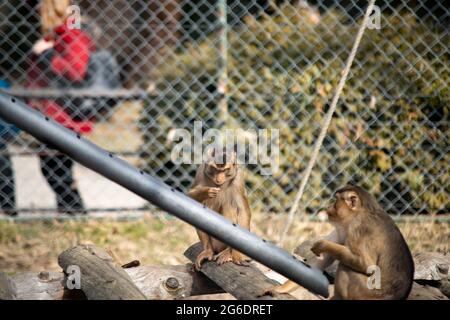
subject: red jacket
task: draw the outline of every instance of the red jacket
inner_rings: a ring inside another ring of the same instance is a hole
[[[95,46],[90,36],[82,30],[69,28],[64,24],[55,28],[52,37],[54,44],[54,50],[48,68],[56,75],[65,77],[73,82],[82,81],[86,75],[91,52],[95,51]],[[64,110],[64,108],[53,101],[47,100],[38,101],[34,100],[29,103],[32,107],[39,109],[44,114],[54,119],[66,127],[80,133],[90,133],[93,129],[93,125],[92,121],[74,121]],[[28,75],[27,88],[43,88],[48,87],[48,80],[45,76],[45,70],[42,70],[42,65],[36,62],[38,57],[33,56],[31,66]]]

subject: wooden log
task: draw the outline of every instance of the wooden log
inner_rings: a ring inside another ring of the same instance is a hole
[[[15,289],[10,277],[3,273],[0,273],[0,300],[10,300],[14,299],[14,293]]]
[[[437,288],[445,295],[449,298],[450,298],[450,280],[445,279],[438,282],[440,283],[437,284]]]
[[[63,272],[50,272],[45,271],[41,272],[28,272],[10,276],[0,273],[0,300],[63,300],[68,299],[72,300],[87,299],[81,290],[72,289],[74,290],[65,289],[64,286],[66,279]]]
[[[135,284],[145,295],[149,299],[163,299],[167,300],[176,299],[182,299],[186,297],[194,297],[198,295],[209,295],[224,292],[224,291],[201,273],[193,272],[190,266],[144,266],[135,268],[125,269]],[[64,287],[66,280],[65,275],[61,272],[45,272],[29,272],[11,276],[0,273],[0,300],[69,300],[86,299],[86,297],[81,290],[70,290]],[[448,299],[442,289],[426,284],[414,283],[411,293],[408,300],[444,300]],[[318,300],[319,298],[304,289],[300,288],[292,293],[295,298],[305,300]],[[173,279],[175,279],[180,285],[177,289]],[[262,270],[262,266],[257,266]]]
[[[13,283],[10,278],[6,274],[0,273],[0,299],[5,300],[9,300],[14,299],[15,295],[14,294],[15,288]]]
[[[238,299],[249,300],[263,299],[261,300],[295,300],[295,298],[288,294],[277,295],[273,297],[271,296],[261,296],[268,289],[279,283],[265,276],[256,266],[252,264],[249,266],[239,266],[233,263],[226,263],[220,266],[213,262],[205,262],[202,266],[201,272],[204,274],[224,290]],[[202,247],[201,243],[196,243],[187,249],[184,254],[188,259],[194,262],[199,253],[202,251]]]
[[[181,299],[191,296],[210,294],[223,293],[224,291],[201,273],[193,272],[190,266],[184,265],[177,266],[143,266],[132,268],[124,269],[130,277],[134,284],[140,289],[147,299],[161,299],[166,300]],[[28,272],[10,276],[0,273],[0,300],[64,300],[87,299],[82,291],[74,289],[72,290],[66,288],[67,280],[63,272],[44,272]]]
[[[413,255],[415,266],[414,280],[423,280],[438,281],[445,280],[449,279],[450,271],[450,254],[444,254],[436,252],[420,252]]]
[[[61,253],[58,258],[59,265],[65,270],[70,266],[78,266],[80,269],[81,289],[88,299],[93,300],[142,300],[146,299],[143,293],[138,289],[129,276],[123,269],[114,262],[110,255],[107,254],[105,250],[91,245],[78,245]]]
[[[133,280],[135,284],[145,295],[149,299],[158,299],[169,300],[185,298],[191,296],[208,294],[223,293],[224,291],[213,282],[203,275],[192,271],[191,265],[182,265],[180,266],[167,266],[161,267],[151,266],[147,266],[125,269]]]
[[[449,300],[449,298],[443,294],[440,290],[432,286],[426,285],[422,285],[415,282],[414,281],[413,286],[411,292],[407,300]]]

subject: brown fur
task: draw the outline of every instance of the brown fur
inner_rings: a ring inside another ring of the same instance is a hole
[[[194,184],[187,194],[192,198],[200,202],[209,208],[221,214],[233,222],[249,230],[251,214],[247,198],[245,187],[244,174],[241,168],[235,162],[235,154],[230,157],[224,156],[224,164],[219,164],[213,159],[202,164],[197,171]],[[202,263],[206,260],[216,260],[219,265],[230,261],[239,264],[245,264],[248,258],[234,249],[228,247],[223,243],[218,240],[199,230],[197,230],[198,235],[203,245],[203,250],[196,259],[195,265],[196,269],[200,269]]]
[[[310,264],[323,269],[335,260],[339,261],[335,282],[335,293],[333,299],[407,299],[412,286],[414,270],[414,263],[409,249],[400,231],[391,218],[368,192],[357,186],[348,186],[336,192],[336,200],[327,210],[330,221],[336,228],[335,232],[326,239],[316,242],[311,249],[316,255],[324,257]],[[369,289],[368,284],[368,267],[375,265],[379,267],[381,276],[380,289]],[[284,293],[293,291],[297,286],[292,281],[288,282],[269,291]]]

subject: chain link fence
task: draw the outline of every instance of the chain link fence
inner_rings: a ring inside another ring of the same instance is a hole
[[[175,164],[171,152],[176,142],[172,140],[175,129],[193,130],[195,121],[201,121],[203,133],[209,128],[245,130],[237,139],[250,145],[257,143],[254,132],[261,129],[277,129],[279,134],[279,168],[270,175],[261,175],[261,164],[247,164],[247,184],[252,208],[256,211],[286,213],[290,208],[366,7],[366,1],[319,1],[207,0],[191,1],[175,0],[147,1],[141,0],[77,1],[66,14],[69,20],[81,12],[80,34],[62,30],[44,33],[41,23],[40,1],[7,0],[0,3],[0,86],[10,93],[27,100],[31,106],[184,192],[192,182],[197,164]],[[360,184],[372,192],[389,212],[396,215],[445,214],[450,210],[449,98],[449,9],[440,1],[377,1],[370,28],[366,31],[317,162],[305,192],[301,207],[308,213],[318,213],[336,189],[350,181]],[[9,214],[41,211],[74,212],[119,211],[148,209],[145,202],[95,174],[75,164],[68,158],[24,133],[3,123],[0,147],[0,209]],[[40,52],[36,45],[43,36],[55,45]]]

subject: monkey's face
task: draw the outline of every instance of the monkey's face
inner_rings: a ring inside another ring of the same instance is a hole
[[[217,152],[214,148],[212,151],[207,162],[206,169],[206,175],[215,185],[219,187],[230,181],[235,178],[237,173],[236,156],[236,152],[227,153],[226,150],[221,150]]]
[[[335,195],[335,201],[328,207],[326,211],[331,222],[346,223],[344,222],[349,221],[353,218],[358,214],[361,207],[361,202],[359,197],[357,193],[353,191],[347,191],[345,192],[337,192]]]
[[[231,181],[235,177],[237,172],[237,168],[235,163],[227,163],[223,164],[209,163],[206,169],[206,173],[207,175],[216,186],[221,186],[225,184],[226,182]]]

